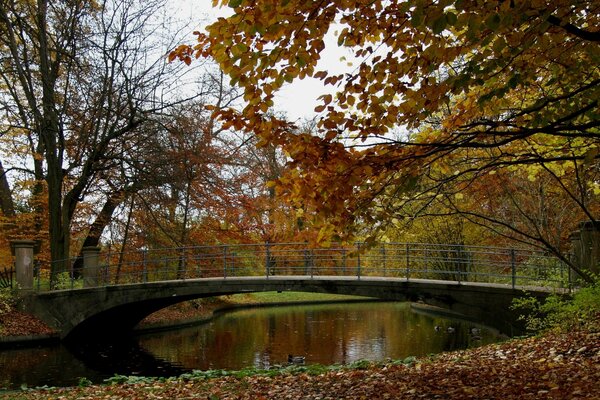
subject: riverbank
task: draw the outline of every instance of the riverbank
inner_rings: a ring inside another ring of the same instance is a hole
[[[192,325],[208,321],[216,314],[242,308],[265,307],[295,304],[317,304],[322,303],[380,301],[380,300],[356,296],[339,295],[303,292],[259,292],[216,297],[190,301],[177,304],[158,311],[145,318],[134,330],[138,332],[145,332],[166,329],[172,329],[178,327]]]
[[[178,378],[160,379],[115,377],[109,384],[70,388],[27,390],[0,394],[0,399],[48,400],[93,399],[189,399],[193,398],[212,399],[457,399],[597,399],[600,392],[600,332],[573,331],[565,333],[549,333],[539,337],[518,339],[468,350],[440,354],[436,356],[385,363],[372,363],[360,362],[344,367],[337,366],[329,367],[314,366],[285,368],[277,370],[232,372],[206,371],[183,375]]]

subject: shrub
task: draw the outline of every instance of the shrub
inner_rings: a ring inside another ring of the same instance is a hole
[[[568,330],[582,328],[595,331],[600,329],[600,279],[598,279],[590,286],[579,289],[570,297],[556,294],[551,295],[541,302],[534,298],[524,298],[518,299],[513,302],[513,308],[524,311],[524,315],[521,316],[521,320],[525,320],[527,329],[532,332],[538,332],[555,328],[564,330]]]
[[[9,288],[4,288],[0,290],[0,317],[12,310],[12,309],[14,305],[14,298]]]

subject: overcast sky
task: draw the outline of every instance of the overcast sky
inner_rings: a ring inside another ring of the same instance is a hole
[[[285,87],[275,98],[275,111],[285,111],[289,119],[293,121],[303,118],[311,118],[315,116],[314,109],[318,104],[317,97],[325,93],[331,92],[331,87],[324,88],[320,80],[305,78]],[[178,9],[183,14],[191,15],[194,22],[200,27],[214,21],[220,16],[228,16],[232,11],[226,7],[213,9],[211,0],[180,0],[180,5]],[[321,55],[321,59],[317,69],[326,69],[334,73],[348,72],[353,67],[348,67],[346,61],[339,61],[344,56],[351,60],[350,52],[345,53],[337,48],[334,32],[330,32],[326,41],[326,49]]]

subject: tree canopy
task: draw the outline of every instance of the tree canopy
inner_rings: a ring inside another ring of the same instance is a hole
[[[283,146],[290,159],[288,171],[277,181],[279,190],[299,208],[310,210],[323,225],[321,237],[350,237],[358,225],[380,230],[396,217],[411,218],[425,212],[432,203],[450,199],[450,207],[461,212],[455,201],[465,199],[473,183],[501,171],[524,176],[526,180],[552,179],[579,219],[597,219],[598,208],[593,206],[600,192],[598,176],[600,72],[600,3],[593,1],[559,1],[379,0],[285,1],[221,0],[212,4],[233,8],[233,14],[206,27],[206,33],[198,32],[195,46],[181,45],[171,56],[191,63],[193,57],[212,57],[242,90],[247,104],[240,114],[228,109],[219,113],[230,125],[252,131],[264,142]],[[335,94],[324,93],[315,109],[319,121],[315,131],[302,132],[266,113],[274,104],[276,92],[289,82],[312,77],[335,89]],[[358,62],[348,73],[334,74],[317,64],[326,46],[326,34],[337,29],[337,45],[352,50]],[[510,222],[479,208],[475,215],[511,228]],[[548,240],[539,233],[524,236],[520,237],[546,247]]]

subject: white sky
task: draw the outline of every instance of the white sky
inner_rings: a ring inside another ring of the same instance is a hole
[[[321,81],[311,78],[305,78],[288,85],[281,90],[275,98],[275,110],[285,112],[290,120],[294,121],[304,118],[311,118],[315,116],[314,108],[318,105],[317,99],[320,95],[332,92],[332,88],[323,86]],[[183,15],[191,15],[192,20],[200,28],[209,24],[220,16],[228,16],[232,11],[226,7],[213,9],[211,0],[178,0],[179,6],[178,11]],[[348,67],[346,61],[339,61],[344,56],[351,61],[352,57],[351,53],[338,48],[334,34],[330,32],[326,38],[326,48],[322,53],[317,69],[326,69],[333,73],[338,73],[351,71],[353,67]]]

